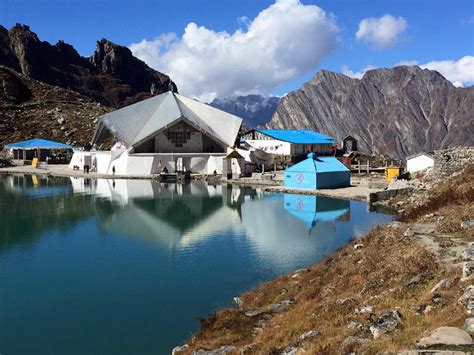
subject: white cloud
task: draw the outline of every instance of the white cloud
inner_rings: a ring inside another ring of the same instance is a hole
[[[359,27],[356,36],[357,39],[368,43],[374,48],[379,50],[392,47],[399,43],[401,34],[408,28],[407,21],[402,17],[397,18],[389,14],[387,14],[379,18],[369,17],[370,18],[365,18],[359,23]]]
[[[471,84],[474,83],[474,56],[467,55],[463,57],[456,61],[456,60],[433,61],[423,64],[418,64],[418,61],[414,60],[403,60],[393,65],[393,67],[405,65],[409,66],[416,65],[423,69],[428,69],[437,71],[443,75],[447,79],[452,82],[455,87],[463,87],[467,84]],[[369,65],[359,71],[354,72],[347,65],[343,65],[341,69],[342,73],[350,77],[361,79],[367,70],[376,69],[377,67]]]
[[[474,82],[474,56],[469,55],[463,57],[457,61],[453,60],[436,61],[432,61],[425,64],[420,65],[421,68],[425,68],[438,71],[440,73],[449,80],[456,86],[464,86],[464,83],[469,82]]]
[[[261,93],[267,94],[276,87],[314,69],[329,52],[335,47],[339,30],[333,17],[315,5],[302,5],[299,0],[277,0],[274,4],[263,10],[252,20],[243,17],[239,18],[242,28],[231,34],[227,32],[217,32],[191,22],[186,26],[183,36],[179,37],[174,34],[167,34],[150,41],[145,39],[130,46],[133,54],[151,66],[169,75],[177,84],[180,92],[207,102],[211,101],[216,96],[222,97],[234,94]]]
[[[365,72],[369,70],[376,69],[376,67],[372,65],[369,65],[363,68],[361,71],[355,72],[351,70],[350,69],[347,65],[343,65],[341,69],[341,72],[345,75],[350,77],[353,78],[361,79],[365,73]]]

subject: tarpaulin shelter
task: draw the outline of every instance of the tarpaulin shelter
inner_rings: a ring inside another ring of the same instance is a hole
[[[13,159],[24,160],[32,160],[33,158],[37,158],[41,161],[45,161],[47,156],[48,157],[52,155],[51,150],[72,151],[72,146],[63,143],[57,142],[52,141],[44,139],[32,139],[30,140],[22,141],[5,145],[5,149],[12,150]]]

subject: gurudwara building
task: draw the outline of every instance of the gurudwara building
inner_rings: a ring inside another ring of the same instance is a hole
[[[221,173],[224,158],[235,145],[242,122],[240,118],[197,101],[172,92],[167,92],[99,117],[92,141],[93,150],[75,151],[69,167],[83,170],[85,165],[97,173],[123,175],[145,175],[156,174],[166,171],[170,172],[185,171],[204,174]],[[113,136],[113,147],[109,150],[96,150],[105,142],[110,141],[110,136]]]

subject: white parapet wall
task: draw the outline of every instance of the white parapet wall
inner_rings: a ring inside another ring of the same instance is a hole
[[[150,153],[130,154],[126,150],[121,153],[108,151],[75,151],[68,168],[79,167],[79,170],[83,171],[85,165],[89,165],[97,173],[110,175],[133,176],[147,176],[162,173],[165,166],[170,173],[184,170],[200,174],[221,174],[222,170],[224,153],[217,154],[201,153],[184,153],[180,154],[162,153]]]

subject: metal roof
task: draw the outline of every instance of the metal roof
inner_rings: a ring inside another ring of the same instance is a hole
[[[349,171],[347,167],[337,159],[334,157],[319,157],[313,153],[309,153],[308,158],[286,169],[286,171],[293,172],[303,172],[324,173],[328,172]]]
[[[69,145],[62,143],[47,140],[43,139],[30,139],[32,140],[23,141],[6,145],[5,144],[5,148],[12,149],[38,149],[36,148],[51,149],[55,148],[58,149],[71,149],[73,148]]]
[[[292,143],[297,144],[334,144],[335,142],[332,137],[327,136],[315,131],[309,130],[278,130],[266,129],[257,131],[278,140]]]
[[[172,92],[167,92],[101,116],[94,135],[93,144],[97,141],[104,127],[129,147],[135,146],[179,121],[183,120],[198,130],[226,146],[233,147],[243,119],[197,101]]]

